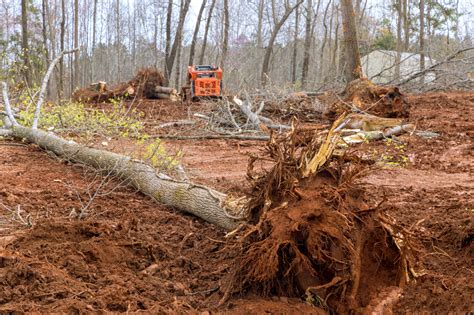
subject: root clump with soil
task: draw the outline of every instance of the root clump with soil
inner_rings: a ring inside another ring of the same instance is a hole
[[[89,103],[94,102],[98,103],[103,102],[110,102],[110,100],[120,97],[123,98],[139,98],[154,99],[158,96],[155,90],[156,86],[162,86],[165,80],[163,74],[155,68],[143,68],[137,72],[137,74],[128,82],[121,82],[109,88],[104,85],[100,86],[98,90],[93,86],[77,90],[73,94],[73,99],[76,101]]]
[[[329,104],[329,108],[325,115],[329,119],[333,120],[347,110],[353,110],[387,118],[408,118],[410,107],[404,94],[395,86],[383,86],[377,85],[365,78],[352,81],[348,84],[341,97],[336,94],[326,95],[323,99]]]
[[[305,298],[308,303],[340,313],[357,310],[370,304],[371,300],[383,288],[402,285],[407,281],[407,256],[408,246],[402,232],[384,211],[384,207],[367,199],[364,190],[357,186],[356,179],[363,169],[352,156],[333,157],[331,147],[325,150],[325,143],[337,141],[338,136],[334,125],[325,139],[314,137],[314,131],[299,130],[294,124],[291,132],[279,137],[272,136],[266,148],[266,156],[254,157],[249,167],[249,176],[253,182],[253,198],[249,209],[250,225],[243,231],[239,243],[241,252],[236,261],[223,302],[233,294],[255,293],[266,296],[276,295]],[[269,170],[257,170],[256,164],[261,160],[270,161],[274,164]],[[328,161],[317,169],[310,161],[325,155]]]

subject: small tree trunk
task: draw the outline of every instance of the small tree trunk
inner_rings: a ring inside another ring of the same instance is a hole
[[[79,5],[78,0],[75,0],[74,3],[74,48],[78,48],[79,44],[79,38],[78,40],[79,34]],[[73,86],[76,87],[79,85],[79,49],[74,55],[74,75]]]
[[[178,44],[177,53],[177,59],[175,71],[175,89],[179,90],[181,71],[181,66],[182,48],[182,43],[180,43]]]
[[[321,47],[319,59],[319,64],[317,70],[317,77],[318,77],[320,82],[321,82],[324,74],[324,53],[327,40],[328,32],[328,28],[326,20],[327,18],[327,14],[332,1],[330,0],[328,3],[324,13],[323,20],[324,34]]]
[[[168,3],[167,9],[166,28],[165,52],[165,57],[164,66],[165,74],[172,70],[167,68],[168,64],[167,59],[170,53],[171,47],[171,28],[172,18],[173,0],[169,0]],[[165,76],[165,80],[164,85],[168,85],[167,79]]]
[[[264,4],[264,0],[259,0],[258,3],[258,14],[257,19],[258,19],[257,23],[256,44],[257,42],[256,52],[256,56],[257,58],[261,58],[262,54],[263,44],[263,34],[262,36],[263,30],[262,32],[263,24]],[[256,73],[255,71],[256,77],[257,78],[258,78],[260,74],[260,69],[257,68],[259,67],[255,67]]]
[[[409,15],[408,0],[402,0],[402,9],[404,32],[404,50],[407,51],[409,50]]]
[[[189,60],[188,65],[191,66],[193,65],[195,50],[196,42],[200,27],[203,12],[207,2],[207,0],[203,0],[198,14],[192,39],[190,49]]]
[[[341,6],[343,18],[343,25],[344,43],[346,62],[345,74],[346,82],[348,83],[352,81],[361,77],[361,65],[356,26],[353,6],[352,4],[352,0],[341,0]]]
[[[216,2],[216,0],[212,0],[211,5],[209,9],[206,23],[204,36],[203,40],[203,44],[202,46],[200,55],[199,60],[199,64],[201,64],[201,66],[204,62],[204,56],[207,44],[208,37],[210,26],[211,23],[213,10],[215,6]]]
[[[182,0],[180,10],[178,24],[176,31],[174,40],[168,55],[166,57],[165,78],[165,82],[168,86],[173,66],[175,61],[178,48],[178,45],[181,45],[183,29],[186,16],[189,9],[190,4],[191,0]],[[171,3],[172,6],[172,0]]]
[[[395,69],[395,80],[398,81],[400,80],[400,63],[401,61],[402,43],[402,0],[396,0],[397,22],[397,37],[396,48]]]
[[[121,40],[120,19],[120,0],[116,0],[116,40],[115,42],[116,46],[117,66],[117,78],[118,82],[121,82]]]
[[[267,82],[267,77],[269,70],[269,65],[270,59],[272,52],[274,43],[279,31],[288,18],[291,14],[296,8],[298,6],[304,1],[300,0],[295,5],[291,7],[287,7],[283,16],[277,23],[272,31],[270,39],[267,48],[265,49],[265,53],[262,65],[261,78],[261,84],[264,88]]]
[[[66,19],[65,12],[65,0],[61,0],[61,13],[60,34],[60,50],[64,52],[65,25],[65,17]],[[62,57],[59,62],[59,81],[58,96],[58,100],[61,101],[63,97],[64,91],[64,62]]]
[[[294,84],[296,83],[297,61],[298,44],[299,26],[299,5],[295,10],[295,24],[293,42],[293,47],[292,64],[291,62],[292,69],[291,74],[292,72],[292,83]]]
[[[49,51],[48,41],[47,32],[47,21],[46,21],[48,9],[48,5],[47,0],[42,0],[42,28],[43,46],[45,57],[45,65],[49,64],[50,60]],[[48,99],[51,95],[51,92],[49,86],[47,89],[47,95]]]
[[[22,53],[24,66],[23,73],[26,82],[28,86],[31,86],[31,70],[29,56],[28,32],[28,0],[21,0],[21,17],[22,39]]]
[[[90,80],[92,83],[95,79],[95,56],[96,36],[97,8],[97,4],[98,0],[94,0],[93,11],[93,18],[92,35],[92,39],[91,58],[91,76]]]
[[[302,74],[302,79],[301,77],[303,91],[307,88],[307,82],[309,66],[310,56],[310,51],[312,40],[311,27],[312,23],[313,5],[312,0],[307,0],[306,14],[305,37],[303,57]]]
[[[225,63],[227,56],[228,48],[229,28],[229,15],[228,0],[224,0],[224,28],[224,35],[223,42],[221,59],[220,64],[221,68],[224,68]]]
[[[424,35],[424,31],[425,25],[424,27],[425,22],[424,20],[425,2],[424,0],[420,0],[420,32],[419,36],[420,56],[420,71],[423,71],[425,68],[425,52]],[[425,83],[424,82],[424,76],[423,74],[420,78],[421,84]]]

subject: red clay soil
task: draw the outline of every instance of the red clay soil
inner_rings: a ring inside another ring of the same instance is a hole
[[[398,139],[407,144],[403,154],[409,156],[409,163],[404,167],[392,167],[377,170],[364,180],[372,190],[374,198],[383,195],[387,197],[387,203],[394,207],[391,213],[400,223],[411,232],[418,251],[419,266],[415,270],[421,275],[417,280],[406,287],[399,302],[394,306],[393,311],[401,314],[417,312],[442,313],[466,313],[474,311],[474,279],[472,266],[474,261],[474,245],[472,241],[474,237],[474,140],[474,93],[435,93],[409,96],[408,100],[411,104],[410,121],[416,123],[418,130],[427,130],[439,133],[440,137],[429,139],[405,135]],[[380,144],[366,148],[373,154],[374,149],[381,155],[386,149],[386,145]]]
[[[78,165],[66,165],[32,145],[0,140],[0,301],[0,312],[78,313],[117,312],[174,313],[199,313],[205,310],[214,311],[222,295],[220,279],[228,272],[234,253],[224,246],[224,232],[197,218],[165,208],[112,179],[99,189],[102,178],[93,171]],[[266,299],[255,296],[236,300],[220,308],[218,312],[237,314],[258,314],[270,312],[321,314],[320,310],[304,303],[298,299]],[[86,218],[80,219],[77,215],[95,193],[99,192],[88,208]]]
[[[209,304],[206,299],[219,288],[219,276],[227,269],[230,253],[222,251],[223,244],[222,240],[223,232],[195,218],[166,209],[128,188],[118,186],[115,181],[102,188],[87,211],[87,216],[81,220],[74,215],[89,201],[89,194],[95,194],[99,182],[94,173],[77,166],[68,166],[50,157],[35,147],[19,145],[13,142],[1,141],[0,146],[1,173],[0,190],[0,227],[11,226],[8,230],[0,230],[3,236],[14,235],[14,239],[3,237],[4,243],[0,248],[0,312],[18,311],[59,312],[74,313],[80,311],[112,311],[121,312],[147,310],[153,312],[163,312],[207,309]],[[22,217],[29,216],[33,227],[24,226],[7,208],[15,211],[20,206]]]
[[[0,312],[78,313],[83,312],[185,312],[216,311],[216,304],[222,296],[220,281],[235,259],[233,251],[224,250],[223,232],[200,220],[158,205],[128,187],[117,187],[117,182],[111,181],[92,202],[84,219],[77,218],[77,214],[95,191],[101,180],[94,172],[79,166],[65,164],[30,145],[0,139]],[[372,295],[371,306],[391,294],[395,295],[393,313],[464,313],[474,311],[473,243],[474,227],[474,159],[472,154],[474,147],[474,94],[453,92],[407,96],[410,104],[410,122],[416,123],[419,130],[427,130],[439,133],[440,137],[429,139],[407,135],[398,138],[405,144],[402,152],[381,142],[363,145],[359,149],[377,161],[385,152],[393,157],[406,157],[409,161],[402,166],[375,167],[371,174],[360,181],[375,202],[387,198],[386,204],[391,207],[390,214],[410,232],[419,259],[415,271],[420,275],[417,280],[404,287],[397,303],[399,292],[395,287],[387,287]],[[187,141],[165,140],[170,147],[181,147],[185,154],[182,162],[194,177],[222,189],[235,188],[245,182],[246,155],[237,150],[255,152],[259,143],[220,140],[206,141]],[[231,301],[218,311],[227,313],[258,314],[267,311],[273,313],[321,313],[317,309],[294,299],[274,297],[264,299],[250,295]],[[167,103],[147,101],[139,106],[153,106],[153,115],[148,114],[150,124],[188,118],[188,109],[175,110]],[[17,216],[18,205],[22,220]],[[199,107],[193,107],[193,112],[199,111]]]

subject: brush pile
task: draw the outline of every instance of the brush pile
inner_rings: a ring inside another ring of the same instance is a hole
[[[404,96],[396,86],[382,86],[376,85],[366,78],[362,78],[353,81],[348,84],[342,96],[335,94],[323,96],[323,101],[330,105],[326,113],[326,117],[333,120],[344,112],[350,110],[375,115],[380,117],[393,118],[405,118],[409,117],[409,105]]]
[[[240,253],[229,278],[226,293],[222,301],[235,294],[253,293],[268,296],[274,295],[304,298],[315,306],[339,313],[347,313],[368,305],[377,293],[383,288],[401,286],[409,280],[410,268],[408,257],[410,250],[407,234],[385,212],[383,202],[375,202],[367,199],[365,192],[355,181],[362,171],[362,167],[355,158],[347,155],[340,157],[332,156],[341,137],[336,129],[345,117],[339,117],[326,135],[317,130],[299,129],[295,120],[290,131],[280,136],[271,135],[264,156],[253,156],[247,173],[253,184],[253,194],[248,211],[250,224],[244,229],[239,239]],[[260,161],[272,162],[272,168],[256,168]]]
[[[138,71],[134,78],[128,82],[123,82],[109,88],[106,86],[105,82],[93,83],[90,87],[77,90],[73,94],[73,98],[75,101],[86,102],[93,102],[97,103],[104,102],[119,98],[135,98],[158,99],[169,99],[176,101],[178,97],[176,89],[165,87],[163,87],[165,80],[161,72],[154,68],[146,68]]]

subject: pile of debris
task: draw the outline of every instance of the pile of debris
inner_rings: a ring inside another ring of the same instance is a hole
[[[248,210],[249,223],[241,231],[237,243],[240,247],[240,253],[231,273],[223,283],[229,283],[222,302],[234,294],[251,293],[267,296],[277,295],[292,297],[305,297],[307,302],[333,313],[346,313],[353,312],[372,303],[371,299],[383,288],[403,286],[415,274],[411,272],[410,246],[407,233],[386,213],[383,202],[368,199],[363,188],[356,184],[356,179],[363,169],[354,156],[335,156],[333,153],[342,136],[338,130],[346,117],[339,117],[326,135],[316,136],[316,131],[300,128],[294,123],[290,132],[277,136],[273,133],[266,147],[265,156],[254,156],[247,173],[253,182],[253,194]],[[270,169],[255,169],[259,161],[272,161],[273,165]]]
[[[91,103],[109,102],[114,99],[121,98],[135,98],[158,99],[168,99],[172,101],[176,101],[179,99],[177,90],[173,88],[163,86],[165,81],[164,77],[161,72],[154,68],[146,68],[138,71],[134,78],[128,82],[123,82],[111,87],[107,86],[106,82],[100,81],[96,83],[92,83],[89,87],[77,90],[73,94],[73,99],[76,101]]]
[[[375,115],[380,117],[393,118],[405,118],[409,117],[409,105],[404,96],[396,86],[383,86],[377,85],[365,78],[352,81],[348,84],[341,97],[336,93],[329,93],[321,97],[322,101],[328,104],[328,109],[325,115],[328,119],[333,120],[344,112],[351,111]]]

